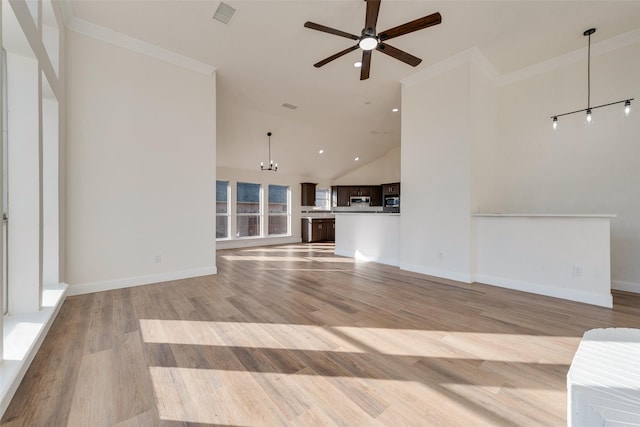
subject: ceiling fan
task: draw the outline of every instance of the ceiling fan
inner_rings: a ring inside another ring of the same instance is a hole
[[[355,35],[308,21],[303,25],[308,28],[351,39],[356,40],[357,44],[324,59],[314,65],[317,69],[338,58],[359,48],[363,50],[360,80],[369,79],[372,50],[377,50],[414,67],[421,63],[421,59],[385,43],[387,40],[441,23],[441,15],[437,12],[379,33],[375,32],[381,0],[365,0],[367,4],[366,9],[365,26],[360,36]]]

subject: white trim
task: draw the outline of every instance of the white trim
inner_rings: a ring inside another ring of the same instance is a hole
[[[187,270],[177,271],[166,273],[133,277],[74,285],[70,285],[66,293],[70,296],[105,291],[124,288],[163,282],[210,275],[217,274],[217,266],[204,267]]]
[[[640,283],[629,282],[625,281],[613,280],[612,279],[611,284],[612,289],[640,294]]]
[[[341,249],[336,249],[334,252],[335,255],[353,258],[357,261],[372,262],[398,267],[400,262],[396,259],[393,259],[384,257],[380,257],[375,255],[362,254],[358,254],[354,251],[347,250]]]
[[[613,304],[613,299],[611,294],[603,295],[547,286],[535,283],[487,275],[475,275],[475,282],[526,292],[585,303],[604,307],[608,308],[612,308]]]
[[[401,80],[403,87],[409,87],[424,82],[466,64],[471,64],[477,66],[496,86],[499,82],[501,77],[498,71],[494,66],[481,52],[478,48],[473,47],[450,57],[436,64],[406,78]]]
[[[499,80],[498,85],[503,86],[555,70],[562,67],[582,61],[586,61],[587,57],[587,46],[565,54],[524,68],[507,74],[501,75]],[[592,44],[591,49],[591,57],[599,56],[640,42],[640,29],[636,29],[615,37]]]
[[[472,283],[471,276],[470,274],[453,271],[426,266],[409,264],[401,262],[399,267],[403,270],[414,272],[431,276],[441,278],[452,280],[465,283]]]
[[[284,237],[253,238],[230,239],[228,240],[216,240],[216,250],[225,249],[230,249],[250,247],[266,246],[296,243],[301,243],[301,237],[295,237],[288,236]]]
[[[216,71],[216,67],[193,59],[171,51],[112,30],[75,17],[72,17],[65,22],[67,29],[111,44],[120,47],[190,70],[196,72],[207,75],[211,75]]]
[[[68,286],[67,284],[61,283],[56,286],[43,286],[43,306],[38,312],[4,316],[3,324],[3,334],[6,359],[0,363],[0,418],[4,414],[56,317],[64,301]],[[16,328],[25,328],[24,332],[17,334],[9,333]]]
[[[477,64],[489,78],[498,86],[504,86],[542,74],[547,73],[562,67],[586,60],[588,48],[584,47],[510,73],[500,74],[493,64],[487,59],[476,46],[461,52],[405,78],[400,81],[404,87],[409,87],[429,80],[442,74],[468,63]],[[640,43],[640,29],[636,29],[591,45],[591,53],[592,57],[601,55],[629,46]]]
[[[520,217],[551,218],[584,218],[588,219],[593,218],[599,219],[616,218],[618,214],[538,214],[516,213],[476,213],[470,215],[473,217]]]

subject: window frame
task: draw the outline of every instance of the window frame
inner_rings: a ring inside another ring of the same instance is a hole
[[[329,188],[316,188],[316,199],[315,203],[314,208],[320,210],[329,210],[331,206],[331,189]],[[318,194],[319,192],[323,192],[326,194],[326,198],[319,199]],[[318,202],[320,200],[325,200],[325,203],[323,205],[319,205]]]
[[[267,193],[266,202],[267,206],[266,210],[267,220],[266,227],[267,225],[266,234],[267,237],[276,237],[291,236],[291,190],[290,186],[286,185],[272,184],[267,184]],[[286,212],[271,212],[269,207],[273,203],[275,204],[276,202],[271,202],[270,198],[271,192],[271,187],[278,187],[286,189]],[[273,234],[270,233],[271,223],[271,217],[286,217],[286,229],[285,233]]]
[[[228,180],[216,180],[216,240],[227,240],[231,239],[231,182]],[[218,183],[226,183],[226,213],[218,212]],[[218,237],[218,230],[217,226],[219,217],[226,217],[226,237]]]
[[[240,181],[236,181],[235,208],[236,206],[235,213],[236,220],[235,229],[235,239],[248,239],[263,238],[264,234],[263,225],[264,227],[263,191],[263,187],[262,183]],[[258,208],[258,212],[239,212],[238,206],[240,202],[239,199],[239,186],[243,184],[254,185],[258,186],[258,200],[257,204]],[[240,236],[240,223],[239,219],[243,217],[258,217],[257,231],[259,233],[255,235],[248,235]]]

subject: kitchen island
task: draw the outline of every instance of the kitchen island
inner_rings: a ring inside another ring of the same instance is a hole
[[[400,214],[377,212],[373,213],[357,212],[335,212],[335,254],[348,257],[352,257],[358,260],[372,261],[395,266],[399,266],[400,262]]]

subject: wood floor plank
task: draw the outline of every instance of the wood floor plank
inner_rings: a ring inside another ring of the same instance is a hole
[[[561,426],[566,424],[566,374],[584,331],[601,327],[640,327],[640,295],[615,292],[613,310],[479,284],[464,284],[403,271],[398,268],[334,256],[331,243],[226,250],[217,252],[218,274],[68,298],[1,421],[0,426],[235,426],[295,425],[316,426],[440,426]]]

